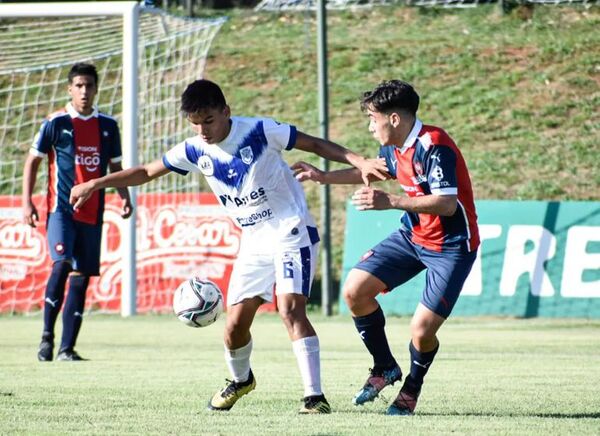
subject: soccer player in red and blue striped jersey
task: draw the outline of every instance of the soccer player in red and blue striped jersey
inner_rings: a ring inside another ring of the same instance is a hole
[[[97,90],[98,76],[95,68],[92,64],[78,63],[70,69],[68,91],[72,99],[66,108],[51,115],[43,123],[26,159],[23,178],[23,217],[26,224],[35,227],[38,216],[32,197],[39,165],[44,158],[48,157],[47,222],[47,238],[53,265],[45,292],[44,313],[44,327],[38,357],[39,361],[49,361],[53,359],[54,337],[54,326],[63,302],[66,282],[69,277],[69,290],[63,312],[63,332],[57,360],[83,360],[74,349],[82,320],[89,277],[99,275],[102,220],[104,209],[104,190],[95,192],[93,197],[80,210],[74,211],[69,202],[70,189],[75,185],[105,175],[108,167],[112,172],[121,170],[121,146],[118,125],[114,119],[99,112],[93,105]],[[127,187],[117,190],[123,200],[122,217],[127,218],[133,213]]]
[[[393,80],[379,84],[375,89],[364,94],[360,105],[369,117],[369,130],[380,144],[379,158],[385,160],[390,178],[398,181],[406,195],[396,195],[366,186],[356,191],[352,198],[353,204],[360,210],[400,209],[405,211],[399,229],[366,253],[349,274],[344,285],[343,294],[361,338],[373,358],[374,364],[366,383],[352,400],[357,406],[375,399],[383,388],[402,379],[402,371],[392,354],[384,331],[385,317],[375,297],[404,283],[426,269],[426,285],[411,322],[410,370],[398,395],[386,412],[391,415],[413,415],[424,378],[439,348],[436,333],[452,311],[475,259],[479,238],[471,183],[467,167],[460,151],[447,133],[438,127],[423,124],[416,115],[420,99],[413,87],[404,81]],[[326,173],[301,161],[293,166],[298,179],[327,183],[361,183],[360,174],[351,168]]]

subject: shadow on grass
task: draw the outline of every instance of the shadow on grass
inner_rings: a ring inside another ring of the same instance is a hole
[[[514,417],[537,418],[566,419],[600,419],[600,412],[586,413],[546,413],[524,412],[520,413],[512,412],[501,413],[481,412],[461,412],[455,411],[457,412],[432,413],[434,412],[418,412],[417,415],[422,416],[462,416],[485,417]]]
[[[513,412],[508,412],[504,413],[498,412],[494,413],[490,412],[461,412],[457,411],[437,412],[417,412],[414,416],[431,417],[435,416],[444,417],[452,416],[471,417],[492,417],[497,418],[510,417],[515,418],[519,417],[528,418],[572,419],[600,419],[600,412],[580,413],[575,412],[567,413],[557,413]],[[363,409],[356,409],[333,412],[340,414],[372,414],[381,415],[385,414],[385,408],[379,409],[374,408],[370,409],[365,408]]]

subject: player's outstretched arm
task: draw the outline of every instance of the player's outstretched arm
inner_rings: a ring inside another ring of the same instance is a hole
[[[170,171],[160,159],[150,163],[112,173],[100,178],[95,179],[76,185],[71,190],[70,203],[76,211],[87,201],[94,191],[110,187],[119,188],[125,188],[129,186],[136,186],[141,185],[170,172]]]
[[[384,158],[372,159],[367,159],[336,143],[309,135],[299,131],[298,130],[295,147],[301,150],[314,153],[326,159],[349,164],[355,167],[360,171],[363,183],[368,186],[371,180],[386,180],[388,177],[388,171]]]
[[[302,161],[300,161],[290,166],[296,178],[296,179],[302,182],[309,180],[321,184],[359,184],[363,182],[360,170],[356,168],[351,168],[333,171],[329,171],[325,172],[310,164]]]

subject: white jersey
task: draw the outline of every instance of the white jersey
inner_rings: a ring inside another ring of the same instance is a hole
[[[189,138],[175,146],[164,154],[163,163],[171,170],[184,175],[190,171],[202,173],[217,198],[233,219],[242,229],[244,249],[255,251],[269,251],[290,247],[308,246],[320,241],[314,221],[309,212],[302,187],[281,155],[281,151],[292,149],[296,141],[296,127],[286,124],[281,124],[271,119],[259,118],[231,117],[232,124],[229,135],[220,143],[208,144],[198,136]]]

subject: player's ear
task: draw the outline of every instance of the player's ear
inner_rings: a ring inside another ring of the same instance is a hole
[[[400,124],[401,120],[401,117],[397,112],[393,112],[389,115],[390,119],[390,124],[393,126],[391,127],[397,128]]]
[[[223,112],[224,115],[229,118],[231,115],[231,110],[229,106],[230,105],[225,105]]]

